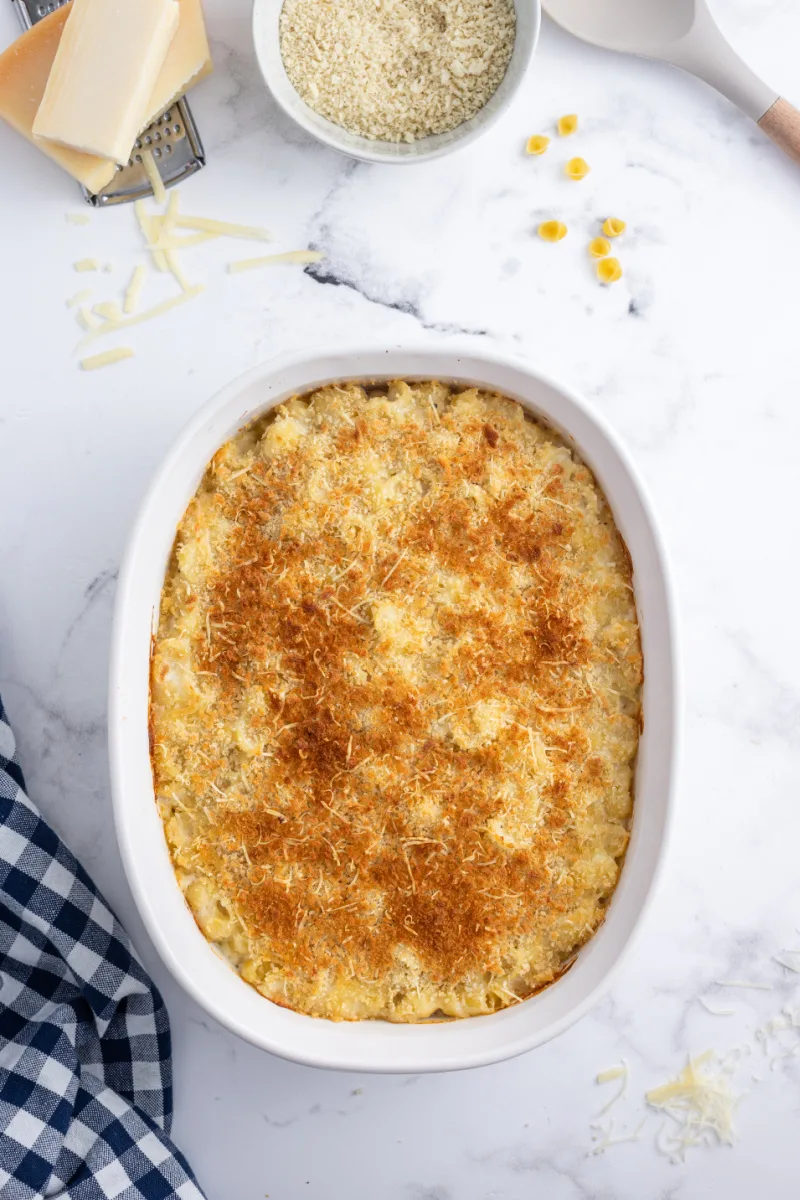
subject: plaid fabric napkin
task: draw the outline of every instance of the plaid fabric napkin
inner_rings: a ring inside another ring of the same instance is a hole
[[[7,1200],[65,1197],[74,1200],[203,1200],[188,1164],[168,1138],[172,1112],[170,1032],[163,1000],[143,969],[127,936],[78,862],[44,821],[26,795],[11,730],[0,701],[0,1198]]]

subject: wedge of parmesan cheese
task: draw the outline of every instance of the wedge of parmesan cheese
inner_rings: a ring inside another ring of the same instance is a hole
[[[151,96],[179,22],[180,9],[177,0],[73,0],[33,128],[33,136],[122,164],[127,163],[136,137],[147,121]]]
[[[93,193],[101,191],[115,176],[116,163],[52,142],[34,139],[33,124],[42,100],[72,5],[64,4],[37,23],[0,55],[0,117]],[[179,24],[152,90],[141,126],[145,128],[181,95],[210,73],[212,64],[204,23],[201,0],[179,0]]]
[[[25,138],[58,164],[92,193],[100,192],[112,179],[116,170],[116,164],[52,142],[35,142],[32,129],[69,12],[69,4],[59,8],[37,23],[9,47],[0,57],[0,117]]]

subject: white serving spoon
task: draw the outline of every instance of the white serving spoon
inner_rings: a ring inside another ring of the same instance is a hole
[[[789,156],[800,162],[800,112],[757,77],[735,52],[722,34],[704,0],[543,0],[544,10],[563,28],[581,39],[607,49],[638,54],[681,67],[710,84],[755,120],[765,133]]]

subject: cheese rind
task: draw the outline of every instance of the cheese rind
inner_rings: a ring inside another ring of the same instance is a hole
[[[122,164],[127,163],[134,141],[148,119],[149,100],[179,22],[180,9],[177,0],[72,0],[71,8],[33,127],[33,137],[56,142]]]

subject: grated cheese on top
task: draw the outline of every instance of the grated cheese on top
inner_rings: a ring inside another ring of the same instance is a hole
[[[180,524],[164,588],[152,667],[153,766],[158,800],[180,885],[203,932],[265,997],[305,1012],[334,1019],[464,1017],[503,1009],[557,978],[602,921],[627,846],[639,725],[642,664],[629,561],[608,507],[591,474],[557,434],[525,416],[519,405],[492,393],[429,382],[332,386],[289,400],[219,449]]]

